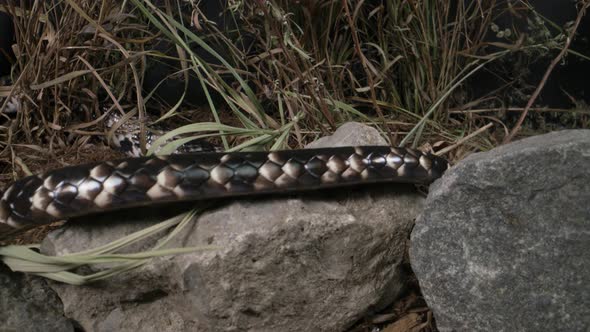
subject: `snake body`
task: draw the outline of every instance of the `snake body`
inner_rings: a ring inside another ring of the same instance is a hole
[[[366,146],[263,152],[203,153],[133,158],[66,167],[19,179],[5,190],[0,200],[0,239],[30,228],[55,221],[88,214],[169,202],[197,200],[225,197],[309,190],[323,188],[381,182],[423,183],[428,184],[441,176],[449,164],[442,158],[411,149],[380,146]]]

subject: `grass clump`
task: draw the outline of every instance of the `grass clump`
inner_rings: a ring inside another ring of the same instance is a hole
[[[465,85],[469,77],[485,69],[487,64],[508,56],[563,46],[562,34],[548,30],[527,37],[511,27],[499,27],[493,21],[506,11],[531,10],[526,2],[425,0],[421,1],[370,0],[272,1],[210,1],[197,6],[185,1],[161,0],[104,1],[100,2],[66,0],[62,2],[44,2],[24,9],[13,3],[1,9],[14,15],[17,34],[16,58],[12,72],[13,85],[7,93],[23,95],[23,112],[0,130],[1,145],[0,158],[13,169],[19,156],[24,165],[37,163],[28,154],[78,156],[61,162],[70,163],[85,159],[85,146],[98,143],[97,136],[110,137],[125,121],[107,130],[103,122],[108,113],[119,113],[123,120],[138,117],[140,138],[152,123],[150,111],[158,123],[170,123],[185,137],[160,151],[168,152],[181,143],[197,138],[209,138],[229,149],[299,148],[322,135],[328,134],[345,121],[360,121],[376,127],[393,145],[408,144],[429,149],[449,146],[474,133],[479,133],[454,150],[446,150],[448,159],[457,159],[473,151],[488,149],[498,144],[505,126],[495,115],[464,114],[463,109],[481,105],[486,96],[471,100]],[[166,98],[168,86],[179,87],[176,98]],[[489,34],[501,35],[501,42],[490,41]],[[477,131],[491,122],[495,123],[489,131]],[[163,72],[153,83],[153,72]],[[195,98],[200,105],[192,108]]]

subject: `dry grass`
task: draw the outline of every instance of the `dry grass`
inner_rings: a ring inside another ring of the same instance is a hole
[[[201,77],[204,92],[203,103],[208,109],[200,112],[198,117],[218,125],[186,131],[189,136],[215,136],[226,148],[257,149],[299,147],[334,130],[342,122],[356,120],[375,126],[395,145],[408,144],[426,149],[442,150],[448,159],[457,160],[474,151],[487,150],[499,144],[510,129],[493,110],[483,114],[475,112],[486,100],[466,100],[463,85],[468,77],[508,54],[564,46],[558,38],[527,42],[515,32],[505,43],[488,43],[485,39],[495,15],[508,6],[502,1],[473,1],[467,6],[440,0],[408,1],[351,0],[232,2],[225,15],[242,29],[225,29],[212,23],[198,10],[191,12],[181,1],[159,1],[159,7],[147,0],[93,2],[68,0],[63,2],[38,2],[26,11],[13,6],[2,8],[15,16],[17,32],[16,61],[12,74],[14,85],[9,94],[24,93],[23,112],[0,128],[0,139],[4,178],[17,178],[26,174],[26,169],[36,170],[35,160],[52,159],[63,164],[81,162],[89,158],[82,153],[89,144],[102,144],[95,138],[112,135],[113,130],[106,131],[102,120],[109,111],[145,119],[147,108],[157,109],[164,118],[175,118],[175,127],[193,123],[182,104],[162,105],[147,91],[140,89],[149,65],[163,60],[177,61],[178,77]],[[174,54],[161,54],[155,46],[164,39],[177,48]],[[212,44],[208,59],[220,58],[213,64],[207,64],[195,48],[207,49]],[[527,7],[522,3],[509,9],[523,10]],[[243,40],[239,48],[231,40]],[[189,22],[197,23],[197,27],[187,28]],[[143,130],[150,124],[140,120]]]
[[[13,7],[6,8],[16,16],[17,44],[13,48],[17,56],[12,72],[14,84],[12,94],[22,94],[23,111],[0,129],[1,159],[7,166],[5,170],[16,170],[15,175],[22,176],[25,166],[38,160],[53,160],[63,164],[80,162],[71,156],[89,158],[96,153],[88,151],[88,144],[94,142],[93,137],[104,135],[103,116],[108,111],[137,111],[137,104],[132,104],[134,94],[141,96],[141,91],[134,79],[145,53],[143,46],[150,37],[138,20],[117,9],[117,2],[66,2],[55,5],[49,2],[38,2],[22,15]],[[120,35],[116,42],[109,37],[114,34]],[[120,48],[123,42],[129,50]]]

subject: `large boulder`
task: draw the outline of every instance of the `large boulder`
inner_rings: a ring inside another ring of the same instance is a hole
[[[393,301],[403,288],[406,278],[402,263],[413,221],[421,210],[424,199],[410,186],[397,185],[387,186],[376,185],[352,190],[339,189],[305,194],[234,200],[202,214],[188,230],[182,232],[172,246],[218,245],[224,249],[213,252],[195,253],[157,259],[137,270],[104,282],[82,287],[54,283],[53,287],[62,299],[66,314],[80,323],[86,331],[247,331],[340,331],[351,325],[370,310],[379,310]],[[69,224],[63,229],[50,234],[43,246],[48,252],[62,254],[98,246],[150,224],[155,221],[137,220],[137,210],[118,217],[111,215]],[[324,139],[322,146],[349,145],[382,145],[387,144],[375,129],[357,124],[346,124],[331,137]]]
[[[451,169],[431,187],[424,212],[420,216],[412,233],[410,256],[412,266],[418,278],[425,298],[433,311],[440,331],[589,331],[590,322],[590,130],[570,130],[524,139],[488,152],[473,154]]]

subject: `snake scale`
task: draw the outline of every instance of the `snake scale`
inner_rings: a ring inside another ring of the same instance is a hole
[[[95,213],[162,203],[261,194],[290,192],[369,183],[387,183],[392,182],[428,184],[440,177],[449,165],[443,158],[411,149],[382,146],[364,146],[260,152],[243,152],[227,153],[211,152],[132,158],[66,167],[23,178],[15,182],[4,191],[0,200],[0,239],[5,239],[21,231],[59,220]]]

